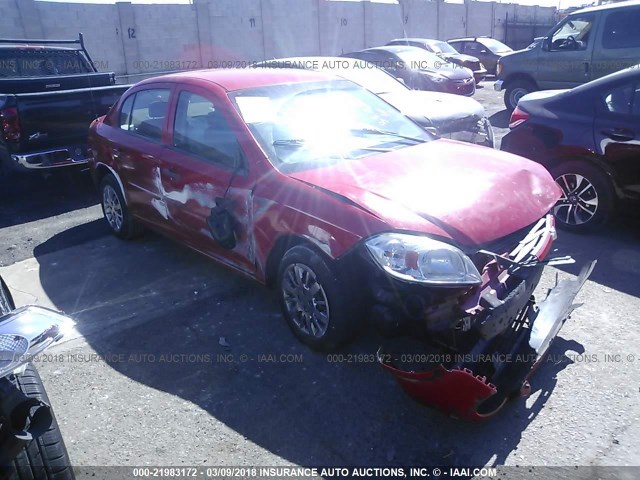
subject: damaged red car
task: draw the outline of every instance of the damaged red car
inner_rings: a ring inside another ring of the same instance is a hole
[[[107,115],[93,122],[90,133],[91,173],[99,188],[106,222],[116,236],[129,239],[149,227],[277,290],[284,316],[295,336],[314,349],[332,349],[366,328],[376,328],[388,336],[418,340],[430,357],[410,365],[391,351],[380,350],[377,357],[407,391],[423,401],[460,417],[479,419],[497,411],[507,398],[526,389],[526,382],[571,311],[573,299],[594,265],[587,266],[577,280],[562,282],[538,305],[532,295],[546,263],[568,259],[548,259],[555,236],[554,219],[549,213],[561,193],[543,166],[507,153],[434,137],[375,95],[349,81],[318,72],[263,69],[189,72],[148,79],[129,89]],[[519,361],[506,361],[506,355],[518,355]]]

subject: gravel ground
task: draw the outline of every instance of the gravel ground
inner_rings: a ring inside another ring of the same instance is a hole
[[[585,304],[575,312],[552,347],[550,358],[534,377],[532,396],[511,402],[499,416],[480,426],[457,421],[411,401],[378,366],[369,362],[336,362],[326,355],[310,352],[295,342],[279,314],[273,293],[173,243],[151,234],[133,242],[121,242],[108,235],[87,176],[75,175],[28,181],[0,203],[0,271],[20,304],[35,302],[60,308],[78,319],[77,334],[38,361],[74,464],[81,466],[110,465],[508,465],[640,465],[640,332],[637,327],[640,290],[639,217],[632,212],[621,216],[605,231],[588,237],[562,233],[557,245],[560,253],[572,253],[580,264],[597,257],[599,264],[577,300]],[[475,97],[487,108],[499,139],[506,131],[508,119],[500,96],[486,81]],[[340,353],[371,355],[380,339],[371,334],[344,348]],[[578,273],[576,266],[546,269],[541,287]],[[523,478],[529,473],[522,471],[508,478]]]

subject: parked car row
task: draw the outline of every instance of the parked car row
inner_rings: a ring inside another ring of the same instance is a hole
[[[467,97],[450,94],[427,91],[413,90],[382,69],[363,60],[348,58],[326,57],[292,57],[267,61],[256,64],[254,68],[301,68],[329,72],[351,81],[374,93],[420,125],[442,137],[493,147],[494,138],[492,127],[484,109],[479,102]]]

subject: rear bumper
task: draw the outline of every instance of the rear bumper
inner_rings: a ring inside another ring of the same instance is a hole
[[[84,145],[74,145],[70,146],[24,153],[11,154],[11,166],[14,170],[21,171],[43,170],[68,167],[87,164],[88,160],[87,147]]]

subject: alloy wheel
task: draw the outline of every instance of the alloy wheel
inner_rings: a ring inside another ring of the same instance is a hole
[[[585,177],[581,175],[572,173],[566,173],[557,178],[556,181],[562,190],[562,196],[555,205],[553,212],[557,219],[562,222],[569,225],[577,225],[584,224],[592,220],[598,209],[598,194],[592,183]]]
[[[119,198],[114,188],[110,185],[106,185],[103,190],[103,206],[105,218],[112,229],[117,232],[121,230],[123,223],[123,209]]]
[[[326,333],[329,326],[329,304],[325,291],[314,272],[306,264],[294,263],[287,267],[283,274],[281,285],[283,297],[288,314],[298,329],[305,334],[317,338],[323,337]]]

